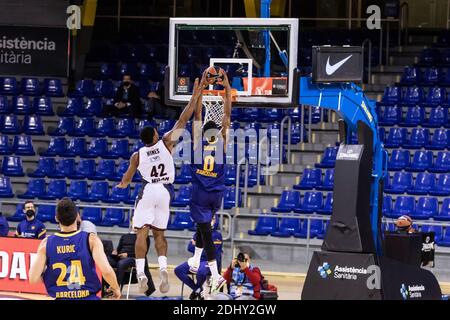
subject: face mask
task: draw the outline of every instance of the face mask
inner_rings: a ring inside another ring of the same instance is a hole
[[[34,216],[35,214],[36,213],[32,210],[27,210],[26,212],[26,216],[30,218]]]
[[[130,85],[130,81],[125,81],[123,82],[124,86],[129,86]]]

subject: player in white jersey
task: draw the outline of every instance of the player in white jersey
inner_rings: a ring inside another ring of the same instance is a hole
[[[167,293],[169,289],[167,266],[167,241],[164,235],[170,216],[170,201],[173,194],[173,183],[175,175],[175,168],[171,153],[173,148],[179,140],[183,130],[194,112],[197,101],[202,93],[202,88],[206,87],[205,72],[199,85],[199,79],[195,80],[193,93],[189,102],[181,114],[179,119],[175,124],[172,130],[168,132],[160,139],[157,130],[152,127],[146,127],[141,130],[140,137],[145,146],[131,156],[129,167],[117,187],[126,189],[138,169],[143,179],[142,188],[136,200],[134,214],[132,220],[133,228],[137,230],[137,237],[135,247],[137,275],[140,289],[144,293],[147,289],[147,278],[144,273],[145,263],[145,258],[147,250],[147,239],[150,227],[153,233],[160,271],[161,282],[159,288],[161,293]]]

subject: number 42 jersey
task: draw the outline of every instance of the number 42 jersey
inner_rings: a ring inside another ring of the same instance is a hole
[[[162,140],[160,140],[152,146],[145,146],[139,149],[139,159],[138,170],[145,181],[151,184],[170,184],[174,182],[175,176],[175,168],[173,158],[171,154]]]

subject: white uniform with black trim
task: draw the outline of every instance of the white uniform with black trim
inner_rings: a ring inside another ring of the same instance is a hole
[[[134,213],[132,221],[134,228],[141,228],[147,225],[155,229],[166,230],[170,216],[170,202],[174,192],[172,184],[175,178],[175,168],[172,156],[162,140],[159,140],[155,145],[148,147],[146,146],[139,149],[139,158],[138,169],[143,179],[143,184],[140,192],[136,199]]]

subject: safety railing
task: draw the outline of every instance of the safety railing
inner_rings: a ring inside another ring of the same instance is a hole
[[[287,156],[288,164],[290,164],[291,154],[291,138],[292,122],[291,117],[287,116],[285,116],[282,120],[280,124],[280,162],[282,163],[283,158],[284,140],[284,127],[287,121],[288,125],[287,132],[288,132],[287,151]]]
[[[372,54],[372,43],[371,39],[368,38],[364,40],[362,44],[362,55],[364,58],[366,44],[368,47],[368,60],[367,64],[368,68],[368,78],[367,83],[370,84],[372,83],[372,74],[371,70],[372,60],[371,62]],[[323,119],[322,120],[323,122]]]
[[[403,2],[400,7],[400,27],[401,31],[404,31],[404,37],[405,35],[404,42],[402,42],[406,45],[408,44],[408,40],[409,20],[409,5],[407,2]],[[450,5],[450,0],[449,0],[448,4]],[[447,29],[448,27],[448,20],[447,22]]]
[[[244,190],[243,203],[243,207],[246,208],[247,206],[248,183],[248,169],[249,163],[248,165],[248,160],[244,156],[238,163],[236,169],[236,184],[235,189],[236,187],[235,194],[235,201],[236,207],[238,207],[239,201],[240,176],[241,171],[241,167],[243,164],[245,165],[244,172],[245,173],[244,178]]]
[[[262,159],[266,160],[265,161],[265,168],[268,166],[269,162],[268,150],[269,150],[268,138],[269,137],[265,136],[259,141],[258,148],[258,154],[257,173],[257,185],[259,188],[260,184],[262,166]],[[267,147],[265,151],[264,158],[263,157],[263,152],[262,148],[265,143]]]

